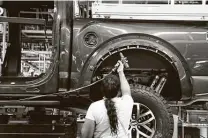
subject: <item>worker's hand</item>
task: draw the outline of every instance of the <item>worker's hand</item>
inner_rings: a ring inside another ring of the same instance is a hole
[[[123,63],[119,60],[115,66],[117,67],[117,72],[120,73],[118,72],[123,72],[124,68],[124,67]]]

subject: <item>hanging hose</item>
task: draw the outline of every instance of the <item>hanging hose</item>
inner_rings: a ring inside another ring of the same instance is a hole
[[[28,98],[20,99],[20,101],[30,100],[39,98],[44,97],[56,95],[68,94],[74,92],[79,91],[86,88],[90,87],[98,83],[103,80],[109,75],[116,71],[119,66],[119,64],[116,64],[114,68],[105,76],[101,79],[98,80],[88,85],[72,90],[68,91],[54,93],[41,95],[29,97]],[[124,57],[124,55],[120,52],[121,61],[124,65],[124,67],[129,68],[128,61],[126,57]]]
[[[113,69],[111,69],[113,70],[104,77],[103,78],[96,81],[88,85],[81,87],[78,88],[73,90],[61,92],[54,93],[41,95],[29,97],[28,98],[20,99],[20,101],[23,101],[35,99],[43,97],[51,96],[56,95],[68,94],[74,92],[79,91],[83,89],[87,88],[96,84],[105,79],[105,77],[106,77],[114,72],[114,70],[116,70],[116,68]]]

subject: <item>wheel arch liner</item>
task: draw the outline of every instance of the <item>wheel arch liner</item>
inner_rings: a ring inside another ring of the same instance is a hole
[[[186,62],[182,55],[181,55],[179,51],[169,43],[160,38],[153,36],[145,34],[133,33],[135,34],[126,34],[114,37],[106,41],[99,46],[91,53],[86,61],[82,70],[81,73],[79,86],[90,84],[94,73],[104,60],[111,55],[120,51],[123,51],[131,49],[140,49],[149,51],[154,52],[158,54],[164,58],[169,61],[174,68],[178,72],[178,76],[180,80],[180,83],[182,95],[182,99],[186,99],[191,97],[192,88],[191,77],[190,71]]]

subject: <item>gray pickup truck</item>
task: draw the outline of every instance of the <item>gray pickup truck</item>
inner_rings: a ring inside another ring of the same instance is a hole
[[[39,2],[25,1],[20,2],[4,1],[0,5],[4,11],[0,17],[0,21],[4,27],[2,32],[1,47],[2,53],[1,58],[0,95],[0,135],[4,137],[15,137],[16,135],[24,137],[35,137],[40,136],[61,137],[65,138],[76,137],[76,115],[70,112],[72,110],[77,112],[86,111],[91,102],[102,99],[102,95],[99,91],[99,84],[79,90],[73,90],[81,87],[86,86],[102,78],[111,71],[115,64],[120,58],[120,52],[128,59],[128,63],[130,67],[125,69],[125,73],[132,89],[132,95],[135,103],[133,108],[131,121],[129,129],[133,138],[171,138],[173,133],[173,120],[172,111],[185,115],[187,110],[207,110],[208,94],[208,43],[207,22],[179,21],[135,20],[103,19],[90,18],[90,12],[86,12],[80,5],[80,10],[83,16],[79,18],[75,18],[73,1],[43,1]]]

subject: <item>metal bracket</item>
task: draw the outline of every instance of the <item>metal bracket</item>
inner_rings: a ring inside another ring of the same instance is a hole
[[[160,81],[155,89],[156,92],[161,93],[162,90],[167,80],[166,77],[162,77],[160,80]]]
[[[161,79],[158,75],[156,75],[150,87],[153,89],[155,89],[156,92],[161,93],[162,90],[167,80],[165,76],[164,75]]]

